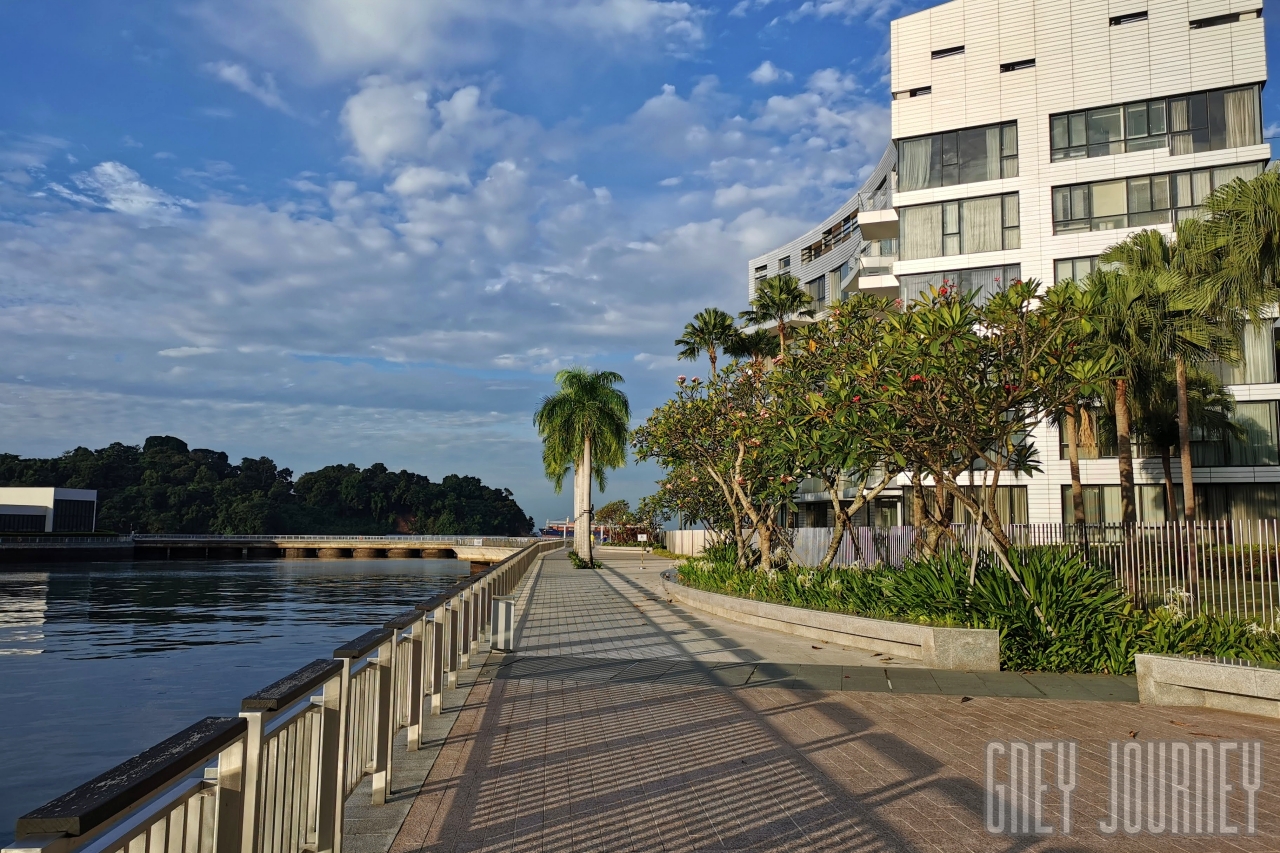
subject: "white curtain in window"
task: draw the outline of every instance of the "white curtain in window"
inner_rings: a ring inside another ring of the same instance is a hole
[[[1212,174],[1213,188],[1217,188],[1229,183],[1237,177],[1247,181],[1256,177],[1261,173],[1262,165],[1258,163],[1251,163],[1232,166],[1221,167],[1213,169]]]
[[[938,257],[942,256],[942,209],[940,204],[902,208],[901,216],[900,259],[907,260]]]
[[[1231,148],[1255,145],[1261,143],[1257,110],[1258,98],[1256,89],[1251,87],[1224,93],[1226,120],[1226,147]]]
[[[993,180],[1001,177],[1001,163],[1000,159],[1001,143],[1001,126],[993,126],[986,129],[986,171],[988,180]]]
[[[1267,320],[1262,324],[1256,325],[1251,323],[1245,326],[1243,337],[1244,375],[1243,382],[1250,384],[1270,383],[1276,381],[1275,356],[1273,337],[1273,321]]]
[[[937,288],[942,284],[943,272],[926,274],[906,275],[899,277],[901,294],[904,304],[908,304],[928,293],[930,287]]]
[[[1277,518],[1277,496],[1276,483],[1250,483],[1229,486],[1230,514],[1233,521],[1272,519]]]
[[[1002,278],[1003,267],[989,267],[962,271],[961,276],[963,288],[966,292],[976,293],[976,302],[981,305],[987,303],[993,295],[1005,285],[1005,281],[996,281]]]
[[[1123,180],[1095,183],[1091,185],[1091,208],[1093,217],[1106,217],[1125,214],[1127,210],[1127,182]]]
[[[927,187],[929,183],[932,138],[927,137],[919,139],[907,140],[901,144],[902,159],[898,169],[899,191],[908,191]]]
[[[1257,403],[1238,403],[1232,421],[1244,428],[1245,436],[1242,440],[1232,437],[1228,438],[1230,465],[1275,465],[1278,461],[1279,452],[1276,416],[1276,404],[1272,402]]]
[[[962,253],[967,254],[1001,250],[1002,241],[1002,199],[998,196],[985,198],[969,199],[961,202],[961,219]]]

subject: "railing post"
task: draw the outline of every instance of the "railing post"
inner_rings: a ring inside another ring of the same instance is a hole
[[[333,853],[341,853],[342,841],[343,807],[346,792],[348,752],[347,744],[350,737],[351,724],[352,659],[343,657],[339,687],[338,710],[337,758],[334,775],[336,786],[336,799],[333,818],[334,829],[333,844]]]
[[[257,853],[260,805],[262,740],[264,724],[262,711],[244,711],[239,715],[247,721],[247,731],[244,742],[243,781],[243,804],[241,846],[242,853]]]
[[[424,698],[423,688],[425,659],[424,648],[427,618],[424,612],[412,627],[409,681],[409,697],[407,744],[407,751],[418,751],[420,744],[422,713]]]
[[[372,784],[372,804],[385,805],[387,792],[390,785],[392,736],[395,726],[395,722],[392,704],[393,688],[393,666],[396,631],[391,637],[379,647],[376,660],[377,672],[377,689],[374,730],[376,740]]]
[[[448,635],[447,639],[448,651],[447,669],[448,673],[448,688],[455,688],[457,684],[457,674],[460,656],[459,647],[459,638],[460,630],[458,606],[458,598],[448,601]]]
[[[242,844],[243,822],[243,803],[245,791],[245,777],[244,768],[247,745],[247,738],[232,744],[219,753],[216,771],[215,793],[214,840],[213,853],[240,853]]]
[[[469,668],[469,659],[471,644],[471,640],[473,592],[469,587],[455,599],[460,609],[461,627],[460,642],[458,664],[458,669],[465,670]]]
[[[317,853],[339,853],[341,846],[342,824],[342,799],[343,782],[340,777],[344,744],[341,738],[341,701],[343,678],[338,676],[325,682],[320,698],[321,714],[321,729],[320,752],[318,759],[317,830]]]
[[[431,701],[430,714],[434,716],[441,713],[443,701],[443,683],[445,675],[445,649],[446,645],[445,622],[448,610],[442,606],[432,612],[430,643],[430,679]]]

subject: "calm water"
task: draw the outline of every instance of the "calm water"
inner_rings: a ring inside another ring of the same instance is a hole
[[[468,563],[451,560],[308,561],[105,563],[0,567],[0,810],[0,847],[12,840],[15,818],[205,716],[237,714],[240,699],[317,657],[329,657],[335,647],[468,574]]]

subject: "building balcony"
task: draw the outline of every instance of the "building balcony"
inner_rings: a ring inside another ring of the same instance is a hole
[[[899,235],[899,222],[897,210],[891,207],[877,210],[865,210],[859,213],[858,224],[864,239],[872,240],[885,239],[896,239]]]

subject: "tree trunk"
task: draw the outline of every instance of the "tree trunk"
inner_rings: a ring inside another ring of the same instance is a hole
[[[716,377],[717,369],[717,354],[714,347],[709,347],[707,351],[710,363],[710,371],[711,375],[707,380],[712,381]]]
[[[1127,380],[1121,379],[1116,380],[1115,395],[1115,414],[1117,434],[1117,449],[1121,497],[1122,521],[1127,524],[1136,523],[1137,519],[1135,486],[1132,451],[1131,430]]]
[[[1183,520],[1189,526],[1194,524],[1196,513],[1192,465],[1188,399],[1187,394],[1187,375],[1185,359],[1180,355],[1175,358],[1175,373],[1177,393],[1177,412],[1184,505]],[[1198,610],[1198,572],[1199,568],[1197,534],[1193,527],[1187,540],[1189,544],[1188,563],[1188,584],[1192,607]]]
[[[592,546],[591,481],[591,443],[589,437],[584,440],[583,453],[579,469],[581,473],[581,482],[579,486],[580,501],[575,509],[575,526],[574,549],[589,564],[592,560]]]
[[[1171,455],[1169,447],[1163,447],[1161,451],[1161,459],[1164,478],[1164,498],[1166,506],[1166,522],[1174,522],[1177,512],[1177,506],[1176,495],[1172,478],[1171,461]]]
[[[1192,467],[1188,396],[1188,380],[1185,359],[1180,355],[1175,358],[1175,368],[1179,445],[1184,505],[1183,518],[1188,524],[1195,521],[1194,483]]]
[[[1066,411],[1066,417],[1064,423],[1066,437],[1071,483],[1071,491],[1073,511],[1073,522],[1079,527],[1086,523],[1082,481],[1080,471],[1078,436],[1078,428],[1080,413],[1076,406],[1069,406]]]

